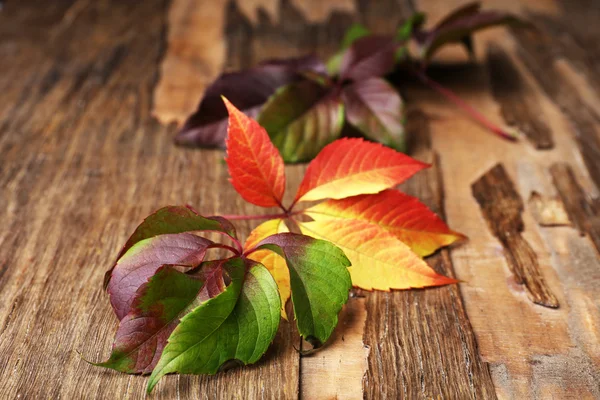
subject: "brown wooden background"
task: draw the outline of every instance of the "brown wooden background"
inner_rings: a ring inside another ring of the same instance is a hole
[[[448,49],[438,58],[449,64],[430,73],[499,124],[512,124],[527,134],[517,145],[494,137],[432,91],[413,82],[401,85],[410,106],[411,155],[435,164],[431,170],[419,174],[404,187],[446,217],[451,227],[470,236],[470,242],[428,258],[435,269],[462,279],[462,284],[435,289],[358,295],[349,300],[330,346],[311,356],[301,358],[294,348],[300,345],[292,326],[284,321],[273,347],[259,364],[209,377],[169,376],[156,387],[153,398],[392,398],[542,398],[600,398],[600,135],[600,3],[596,1],[520,0],[487,0],[485,6],[515,12],[535,22],[540,31],[490,30],[476,38],[477,63],[468,63],[461,49]],[[433,22],[464,1],[444,0],[174,0],[116,1],[101,0],[7,1],[0,12],[0,398],[144,398],[145,378],[92,367],[79,357],[99,360],[107,357],[117,324],[102,288],[102,277],[122,243],[143,217],[162,205],[189,203],[205,214],[261,212],[243,203],[228,183],[221,151],[191,150],[172,146],[175,124],[195,108],[205,86],[223,69],[249,66],[263,59],[314,52],[324,56],[332,53],[347,27],[357,20],[384,34],[417,9],[426,11]],[[541,226],[537,210],[539,205],[555,222],[568,219],[571,226]],[[287,168],[290,194],[299,182],[304,165]],[[241,222],[240,230],[246,234],[253,225]]]

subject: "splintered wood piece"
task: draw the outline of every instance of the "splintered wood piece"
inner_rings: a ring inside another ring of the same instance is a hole
[[[570,218],[582,235],[587,234],[598,251],[600,253],[600,209],[598,199],[592,200],[589,197],[578,183],[570,166],[564,163],[556,163],[551,166],[550,171],[553,182],[565,206],[567,212]]]
[[[533,191],[529,197],[528,204],[534,218],[540,226],[548,227],[561,226],[568,226],[572,224],[562,202],[559,198],[554,197],[550,198],[542,196],[539,192]]]
[[[508,265],[515,277],[516,282],[526,287],[529,298],[535,303],[546,307],[555,308],[559,307],[558,301],[547,285],[541,273],[537,256],[529,244],[521,235],[524,229],[522,214],[524,207],[522,200],[502,164],[498,164],[471,185],[473,195],[479,204],[483,214],[492,232],[501,242],[505,250],[505,255]]]
[[[502,115],[507,124],[515,127],[525,134],[530,142],[538,149],[552,149],[554,145],[550,129],[544,120],[538,101],[532,93],[532,89],[524,80],[506,52],[498,44],[491,43],[488,50],[487,59],[487,64],[490,75],[490,81],[494,97],[500,105]]]
[[[367,372],[363,381],[365,398],[373,399],[384,398],[394,399],[435,398],[475,398],[494,399],[496,396],[488,365],[481,357],[474,333],[468,318],[458,285],[450,285],[426,290],[397,291],[388,293],[375,291],[366,294],[366,308],[368,315],[365,327],[364,344],[370,347]],[[411,146],[411,155],[420,160],[434,164],[431,168],[421,172],[401,186],[403,191],[419,198],[443,218],[444,191],[437,154],[432,151],[428,119],[420,112],[414,112],[408,115],[408,133],[415,141]],[[427,258],[428,264],[438,272],[453,277],[454,271],[448,249]]]

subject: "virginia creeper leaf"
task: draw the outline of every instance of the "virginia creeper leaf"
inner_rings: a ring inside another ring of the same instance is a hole
[[[368,290],[381,290],[419,288],[443,285],[457,282],[456,280],[438,274],[396,237],[379,226],[362,220],[320,220],[300,224],[301,231],[306,235],[329,241],[342,249],[353,265],[349,268],[353,285]],[[292,294],[294,288],[292,283]]]
[[[382,78],[372,78],[352,83],[344,88],[342,95],[346,109],[346,119],[368,138],[400,151],[406,151],[406,144],[405,131],[403,123],[403,102],[398,92]]]
[[[316,348],[326,342],[338,322],[338,314],[342,307],[347,302],[351,283],[350,276],[348,270],[350,263],[348,259],[340,249],[331,243],[306,236],[290,233],[281,233],[269,237],[260,242],[257,248],[271,250],[284,257],[289,269],[294,312],[300,334]]]
[[[226,160],[231,178],[231,183],[239,194],[247,201],[258,206],[267,207],[281,206],[281,202],[285,188],[284,164],[280,154],[271,142],[267,133],[256,121],[248,117],[241,112],[226,99],[223,99],[229,111],[229,122],[227,144],[227,156]]]
[[[319,59],[313,56],[306,57],[267,61],[254,68],[236,72],[224,73],[207,88],[196,112],[190,116],[175,138],[176,143],[184,145],[210,147],[225,147],[225,140],[227,133],[227,111],[220,97],[225,96],[238,108],[248,115],[254,117],[258,114],[261,106],[274,92],[278,87],[285,85],[301,78],[303,71],[310,71],[318,73],[325,73],[325,67]]]
[[[342,60],[348,47],[349,47],[357,40],[363,37],[367,36],[371,34],[370,30],[363,25],[358,23],[355,23],[347,30],[343,39],[341,43],[340,50],[328,60],[326,66],[327,72],[332,76],[336,75],[340,72],[340,68]]]
[[[430,166],[380,144],[365,141],[358,138],[343,138],[325,147],[309,165],[297,193],[295,201],[311,201],[329,198],[338,199],[363,194],[377,193],[401,183],[420,170]]]
[[[260,250],[250,253],[249,258],[265,266],[270,272],[277,284],[282,305],[281,312],[282,317],[287,320],[287,315],[285,310],[285,306],[290,296],[291,291],[290,286],[290,278],[288,269],[284,258],[278,254],[269,250]],[[245,243],[244,250],[247,251],[253,249],[259,242],[268,237],[275,234],[288,232],[287,227],[282,219],[272,219],[261,224],[252,231]]]
[[[340,68],[340,75],[342,80],[360,80],[372,77],[382,77],[393,69],[395,62],[395,54],[397,46],[392,36],[387,36],[369,35],[356,40],[346,51],[342,60]]]
[[[277,285],[267,270],[259,264],[253,266],[244,277],[246,266],[242,259],[236,258],[229,261],[225,266],[231,282],[222,293],[204,303],[182,318],[180,323],[170,336],[161,358],[148,381],[148,392],[151,391],[161,377],[168,373],[176,372],[188,374],[215,374],[225,362],[234,360],[243,364],[254,363],[263,355],[276,334],[280,318],[280,302],[277,291]]]
[[[424,30],[415,32],[414,37],[420,49],[421,59],[426,62],[443,46],[450,43],[463,43],[471,54],[472,51],[472,43],[471,34],[482,29],[494,26],[512,24],[519,24],[522,22],[513,15],[505,12],[489,10],[485,11],[480,11],[481,3],[470,3],[454,11],[435,26],[432,30],[426,31]]]
[[[112,353],[108,360],[96,365],[114,369],[126,373],[150,373],[156,365],[169,336],[179,322],[180,317],[196,303],[203,281],[180,272],[167,265],[158,269],[148,282],[141,286],[138,290],[130,311],[121,321],[116,335]]]
[[[206,251],[213,242],[209,240],[190,233],[181,233],[177,234],[168,234],[152,237],[138,242],[121,257],[114,268],[107,288],[110,295],[111,303],[119,320],[123,319],[130,311],[130,307],[138,288],[146,282],[162,265],[177,265],[191,268],[197,266],[203,261]]]
[[[452,230],[434,213],[416,198],[395,190],[386,190],[377,194],[356,196],[339,200],[329,200],[318,204],[306,210],[305,213],[315,220],[322,221],[335,219],[350,220],[360,220],[377,225],[389,232],[405,244],[410,247],[413,252],[422,257],[429,255],[441,247],[449,245],[465,236]]]
[[[309,80],[305,80],[279,88],[263,107],[258,117],[258,123],[266,129],[274,144],[279,150],[285,162],[299,162],[311,159],[326,145],[338,138],[341,132],[344,120],[343,106],[338,96],[334,95],[332,91],[316,82]]]

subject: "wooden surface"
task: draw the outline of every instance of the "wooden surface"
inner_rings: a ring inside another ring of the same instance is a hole
[[[492,29],[476,38],[477,63],[469,63],[460,48],[444,50],[440,57],[447,66],[431,69],[431,76],[454,90],[497,123],[514,126],[527,135],[515,145],[491,135],[435,93],[414,82],[400,83],[408,104],[413,157],[435,164],[402,187],[445,217],[453,229],[467,234],[471,240],[427,259],[436,270],[458,278],[463,283],[442,288],[388,293],[356,292],[343,311],[331,344],[313,355],[301,357],[295,349],[301,345],[291,323],[284,322],[272,348],[258,364],[209,377],[167,376],[156,388],[152,398],[391,398],[509,398],[600,398],[600,94],[600,5],[595,1],[522,0],[486,0],[484,5],[516,12],[536,22],[539,31]],[[189,203],[205,214],[257,213],[262,211],[244,203],[229,185],[221,151],[180,149],[171,143],[176,124],[194,110],[204,88],[221,70],[249,66],[263,59],[314,52],[322,56],[331,55],[347,27],[357,20],[384,34],[417,8],[427,12],[432,23],[463,1],[455,0],[329,0],[159,1],[57,0],[41,6],[34,1],[8,1],[0,10],[0,350],[0,398],[144,398],[145,378],[92,367],[79,357],[97,360],[107,357],[117,324],[102,288],[102,277],[123,242],[143,217],[162,205]],[[537,197],[562,202],[571,225],[541,226],[529,199],[534,191]],[[299,184],[305,165],[287,167],[289,193]],[[536,293],[559,308],[535,305]],[[519,266],[534,274],[532,286],[522,275]],[[497,218],[510,218],[509,236]],[[253,223],[237,223],[241,233],[248,233]]]

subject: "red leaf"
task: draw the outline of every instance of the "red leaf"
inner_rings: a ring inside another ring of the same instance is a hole
[[[319,200],[328,198],[339,199],[362,194],[372,194],[395,186],[404,181],[420,170],[430,166],[380,144],[365,141],[361,139],[340,139],[325,147],[309,165],[294,202]]]
[[[281,202],[285,188],[284,164],[280,154],[271,142],[267,133],[257,122],[245,115],[224,98],[225,103],[229,112],[229,121],[227,145],[227,156],[226,160],[231,178],[231,183],[239,194],[247,201],[253,204],[264,207],[273,207],[278,206],[282,207]]]

